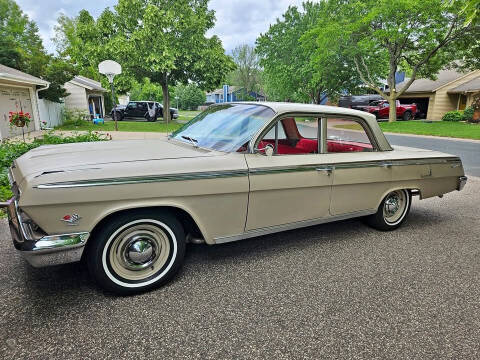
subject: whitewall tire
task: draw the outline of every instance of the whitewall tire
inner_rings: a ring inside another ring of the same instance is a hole
[[[93,236],[89,241],[86,258],[90,273],[95,279],[99,285],[108,290],[121,294],[131,294],[146,291],[164,284],[175,274],[182,265],[185,249],[185,234],[181,224],[172,214],[147,210],[139,210],[132,212],[122,213],[106,222]]]
[[[376,213],[365,218],[366,223],[372,227],[384,231],[388,231],[396,229],[402,225],[406,218],[410,210],[412,197],[410,192],[406,188],[389,192],[382,201]]]

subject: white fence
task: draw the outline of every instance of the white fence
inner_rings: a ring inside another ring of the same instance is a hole
[[[53,102],[43,99],[38,99],[38,105],[40,116],[40,122],[42,128],[52,128],[62,124],[63,120],[64,103],[57,103]],[[46,125],[41,122],[46,122]]]

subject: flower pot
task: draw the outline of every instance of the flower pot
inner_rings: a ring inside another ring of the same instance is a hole
[[[472,122],[479,123],[480,121],[480,109],[478,109],[474,111],[472,119]]]
[[[15,126],[22,128],[25,126],[25,120],[23,119],[17,119],[15,122]]]

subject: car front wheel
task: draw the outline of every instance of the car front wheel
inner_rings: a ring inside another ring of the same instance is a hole
[[[185,251],[185,235],[182,225],[175,217],[168,213],[160,213],[149,210],[141,210],[134,212],[123,213],[104,224],[99,231],[94,234],[87,250],[86,258],[89,270],[99,285],[108,290],[123,295],[127,295],[146,291],[157,287],[165,283],[172,278],[182,265]]]
[[[411,194],[408,190],[402,189],[393,191],[386,195],[382,201],[376,213],[365,218],[366,223],[372,227],[384,231],[388,231],[396,229],[401,226],[409,212],[411,205]]]
[[[410,111],[406,111],[403,115],[403,120],[408,121],[413,119],[413,116],[411,112]]]

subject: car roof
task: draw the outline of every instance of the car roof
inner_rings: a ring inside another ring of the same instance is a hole
[[[294,112],[299,112],[331,114],[335,114],[349,116],[353,116],[365,118],[375,118],[374,116],[365,112],[348,108],[339,107],[335,106],[321,105],[311,104],[293,103],[285,102],[234,102],[230,104],[244,104],[265,106],[271,108],[274,112],[278,114]]]

